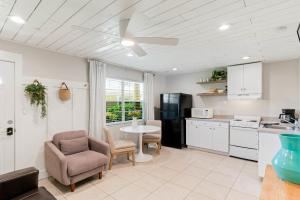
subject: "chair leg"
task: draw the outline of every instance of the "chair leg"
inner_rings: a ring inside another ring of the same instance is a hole
[[[127,159],[130,160],[130,152],[128,152],[127,155]]]
[[[74,183],[70,185],[71,192],[74,192],[75,190],[75,184]]]
[[[109,166],[109,170],[113,169],[112,168],[112,165],[113,155],[110,156]]]
[[[102,179],[102,172],[103,171],[99,172],[98,177],[100,179]]]
[[[159,154],[160,154],[160,147],[161,149],[160,144],[158,141],[157,146],[156,152]]]
[[[135,151],[133,151],[132,154],[132,158],[133,166],[135,166]]]

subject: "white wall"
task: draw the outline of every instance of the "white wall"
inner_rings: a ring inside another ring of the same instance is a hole
[[[220,115],[224,114],[229,115],[239,114],[250,115],[273,116],[275,117],[280,113],[282,108],[296,108],[299,112],[300,99],[299,92],[300,88],[299,81],[299,60],[292,60],[288,61],[263,64],[263,100],[256,100],[228,101],[226,97],[202,97],[196,96],[196,94],[204,91],[209,86],[197,85],[196,83],[201,78],[210,76],[211,71],[208,71],[190,74],[167,76],[166,81],[167,92],[181,92],[193,94],[193,101],[194,107],[199,107],[203,106],[212,107],[215,109],[215,113]],[[218,85],[214,87],[222,87],[222,83]]]
[[[6,41],[0,40],[0,50],[7,51],[15,53],[22,54],[23,58],[23,74],[26,76],[34,76],[47,78],[54,79],[78,81],[88,81],[88,64],[86,59],[52,52],[36,48],[21,45]]]

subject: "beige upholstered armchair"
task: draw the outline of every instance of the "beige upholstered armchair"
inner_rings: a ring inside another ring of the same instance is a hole
[[[105,169],[108,162],[110,150],[108,144],[94,139],[90,137],[83,131],[72,131],[66,132],[59,133],[54,136],[52,141],[45,142],[45,157],[46,169],[48,174],[64,185],[70,185],[72,193],[75,189],[75,183],[92,176],[98,174],[100,180],[102,177],[102,171]]]
[[[104,127],[103,129],[106,136],[106,139],[109,144],[110,148],[110,155],[111,153],[109,164],[109,170],[111,170],[112,166],[112,160],[116,157],[123,154],[123,155],[126,154],[129,161],[129,157],[132,156],[132,162],[134,167],[135,163],[135,155],[136,147],[135,149],[136,144],[131,141],[127,140],[114,140],[111,132],[108,128]]]
[[[143,146],[150,144],[155,144],[157,145],[157,149],[156,150],[158,154],[160,153],[161,145],[161,131],[159,131],[155,133],[148,133],[143,135]],[[147,120],[146,123],[146,125],[149,125],[161,127],[161,121],[159,120]]]

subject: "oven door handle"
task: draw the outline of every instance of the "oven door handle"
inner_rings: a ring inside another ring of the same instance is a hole
[[[240,130],[245,131],[245,130],[249,131],[258,132],[258,129],[254,128],[248,128],[244,127],[246,128],[238,127],[231,126],[230,129],[235,130]]]

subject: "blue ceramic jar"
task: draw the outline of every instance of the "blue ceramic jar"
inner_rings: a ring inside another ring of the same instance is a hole
[[[272,161],[273,166],[278,176],[283,180],[298,184],[300,184],[300,135],[292,134],[280,134],[279,136],[281,143],[281,148],[277,154],[275,156]]]

